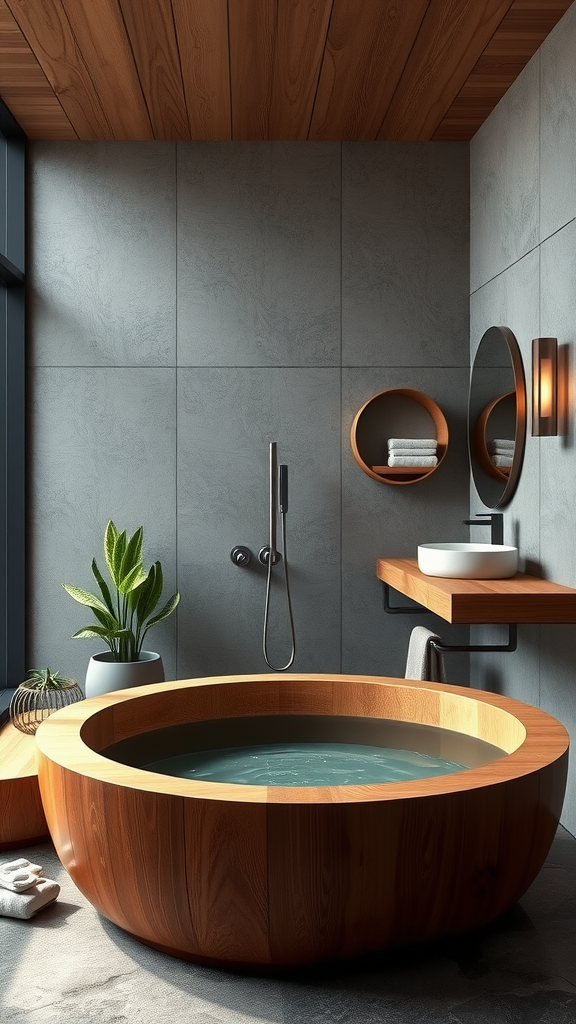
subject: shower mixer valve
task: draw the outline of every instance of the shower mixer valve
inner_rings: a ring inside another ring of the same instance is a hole
[[[237,545],[232,550],[230,554],[231,559],[234,564],[240,567],[244,567],[248,565],[252,556],[251,550],[245,546]]]
[[[258,559],[263,565],[268,566],[269,561],[270,557],[271,547],[268,545],[264,545],[260,550],[258,554]],[[272,565],[276,565],[277,563],[281,561],[282,555],[278,550],[274,550],[274,556],[272,561]]]

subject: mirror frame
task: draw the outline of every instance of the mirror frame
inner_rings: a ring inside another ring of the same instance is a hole
[[[516,337],[507,326],[492,326],[484,333],[477,348],[471,368],[468,401],[468,444],[469,462],[472,478],[480,499],[487,508],[499,508],[509,503],[517,488],[523,462],[527,428],[527,404],[526,383],[522,358]],[[486,502],[479,489],[475,469],[475,465],[485,473],[481,458],[476,451],[476,433],[478,416],[471,422],[470,404],[472,389],[472,381],[477,358],[484,340],[497,331],[506,346],[510,357],[514,378],[514,388],[516,400],[515,423],[515,443],[513,461],[510,472],[498,501],[493,504]]]

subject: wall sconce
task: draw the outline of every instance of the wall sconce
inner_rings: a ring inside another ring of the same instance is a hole
[[[535,338],[532,343],[532,436],[553,436],[558,434],[557,415],[557,382],[558,378],[557,361],[557,338]]]

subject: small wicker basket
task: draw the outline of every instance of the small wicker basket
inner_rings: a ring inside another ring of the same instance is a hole
[[[78,684],[73,679],[63,680],[57,688],[40,688],[25,681],[18,686],[13,695],[10,703],[9,714],[14,726],[23,733],[34,734],[43,720],[56,711],[70,704],[84,699],[84,695]]]

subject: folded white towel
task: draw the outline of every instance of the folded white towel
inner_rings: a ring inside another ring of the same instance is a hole
[[[497,455],[491,456],[491,460],[494,466],[504,468],[511,468],[513,463],[513,456]]]
[[[427,457],[436,455],[436,447],[425,447],[421,448],[395,448],[389,450],[389,454],[395,457],[399,456],[414,457]]]
[[[491,455],[500,456],[504,456],[512,459],[514,454],[511,450],[502,448],[495,448],[491,450]]]
[[[43,876],[43,870],[41,866],[34,864],[23,858],[18,859],[0,864],[0,888],[6,889],[16,892],[21,892],[27,890],[38,881],[39,876]]]
[[[39,878],[34,886],[23,893],[17,893],[4,889],[0,889],[0,916],[5,916],[23,919],[29,919],[50,903],[54,902],[60,893],[60,887],[57,882],[44,878]]]
[[[438,462],[437,456],[420,457],[398,456],[391,454],[388,459],[388,466],[391,467],[397,466],[410,467],[419,467],[426,468],[436,466]]]
[[[387,442],[389,449],[404,448],[425,448],[432,447],[436,451],[437,443],[437,438],[390,438]]]
[[[496,448],[503,449],[513,452],[515,447],[515,443],[514,439],[491,439],[488,443],[488,449],[491,453]]]
[[[446,679],[445,667],[443,654],[431,646],[430,640],[434,639],[439,641],[441,637],[422,626],[416,626],[412,631],[409,642],[405,674],[405,678],[445,683]]]

